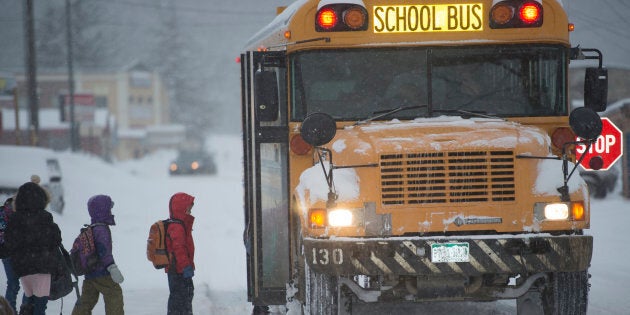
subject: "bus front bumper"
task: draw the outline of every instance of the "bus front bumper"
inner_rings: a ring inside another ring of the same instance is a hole
[[[372,239],[350,238],[318,239],[308,238],[304,239],[304,247],[306,262],[311,269],[320,273],[334,275],[449,275],[456,274],[472,276],[486,274],[503,274],[583,271],[589,267],[592,256],[593,238],[587,235],[546,236],[522,235],[521,236],[447,237],[399,237]]]

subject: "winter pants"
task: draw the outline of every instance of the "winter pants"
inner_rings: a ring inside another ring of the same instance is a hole
[[[90,279],[86,279],[83,281],[81,298],[75,306],[72,312],[72,315],[90,315],[99,298],[101,293],[103,296],[105,307],[105,314],[110,315],[124,315],[124,307],[122,289],[119,284],[115,283],[109,275],[99,277]]]
[[[168,310],[167,315],[193,315],[192,304],[194,293],[194,287],[192,278],[184,278],[182,274],[168,272],[168,281],[170,293],[168,301]]]
[[[19,278],[15,272],[14,272],[12,264],[10,258],[7,258],[2,260],[4,267],[5,272],[7,279],[7,285],[6,290],[5,297],[8,302],[13,309],[17,314],[16,304],[17,296],[20,289],[20,285]],[[25,304],[26,302],[26,297],[24,294],[22,298],[22,303]]]

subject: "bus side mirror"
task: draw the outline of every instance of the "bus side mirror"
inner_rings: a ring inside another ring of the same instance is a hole
[[[606,68],[597,67],[599,68],[592,67],[590,68],[586,68],[584,86],[584,106],[598,112],[606,111],[607,103],[608,79],[608,73]]]
[[[601,119],[599,115],[595,111],[590,108],[586,107],[579,107],[572,111],[569,117],[569,124],[574,133],[579,137],[583,139],[592,140],[596,139],[600,136],[603,127]]]
[[[273,71],[263,71],[259,70],[255,72],[254,81],[255,100],[254,101],[256,109],[256,119],[259,121],[276,121],[278,118],[279,107],[278,92],[276,73]]]
[[[303,122],[300,130],[303,140],[309,144],[316,147],[323,145],[331,141],[336,134],[336,122],[331,116],[325,113],[315,112],[308,115]]]

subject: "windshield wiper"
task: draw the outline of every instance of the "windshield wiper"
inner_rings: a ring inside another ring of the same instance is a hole
[[[459,113],[462,118],[467,119],[473,117],[489,118],[496,119],[507,120],[504,118],[492,115],[489,115],[487,112],[483,111],[470,111],[459,109],[443,110],[435,109],[437,110],[432,110],[432,112],[439,113]]]
[[[413,106],[404,106],[396,108],[383,110],[379,111],[373,112],[373,114],[378,114],[375,116],[373,116],[363,120],[358,121],[353,125],[357,126],[356,125],[364,124],[373,120],[374,120],[405,110],[414,109],[425,108],[428,106],[426,105],[415,105]]]
[[[291,45],[295,45],[319,41],[323,41],[327,43],[331,42],[331,37],[320,37],[316,38],[308,39],[292,42],[284,43],[279,45],[275,45],[267,47],[267,48],[272,49],[270,48],[286,47]]]

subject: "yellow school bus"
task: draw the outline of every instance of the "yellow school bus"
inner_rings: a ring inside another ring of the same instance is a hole
[[[588,233],[591,208],[586,184],[575,174],[575,144],[590,145],[602,130],[597,112],[606,109],[607,75],[598,49],[584,49],[570,43],[569,34],[573,27],[560,0],[297,0],[290,6],[278,9],[278,16],[249,40],[241,57],[245,229],[244,238],[247,254],[248,298],[259,312],[269,305],[299,305],[298,314],[348,314],[369,303],[429,301],[486,301],[516,299],[518,313],[586,314],[593,239]],[[586,69],[584,92],[585,106],[571,112],[568,103],[568,75],[570,62],[593,63]]]

